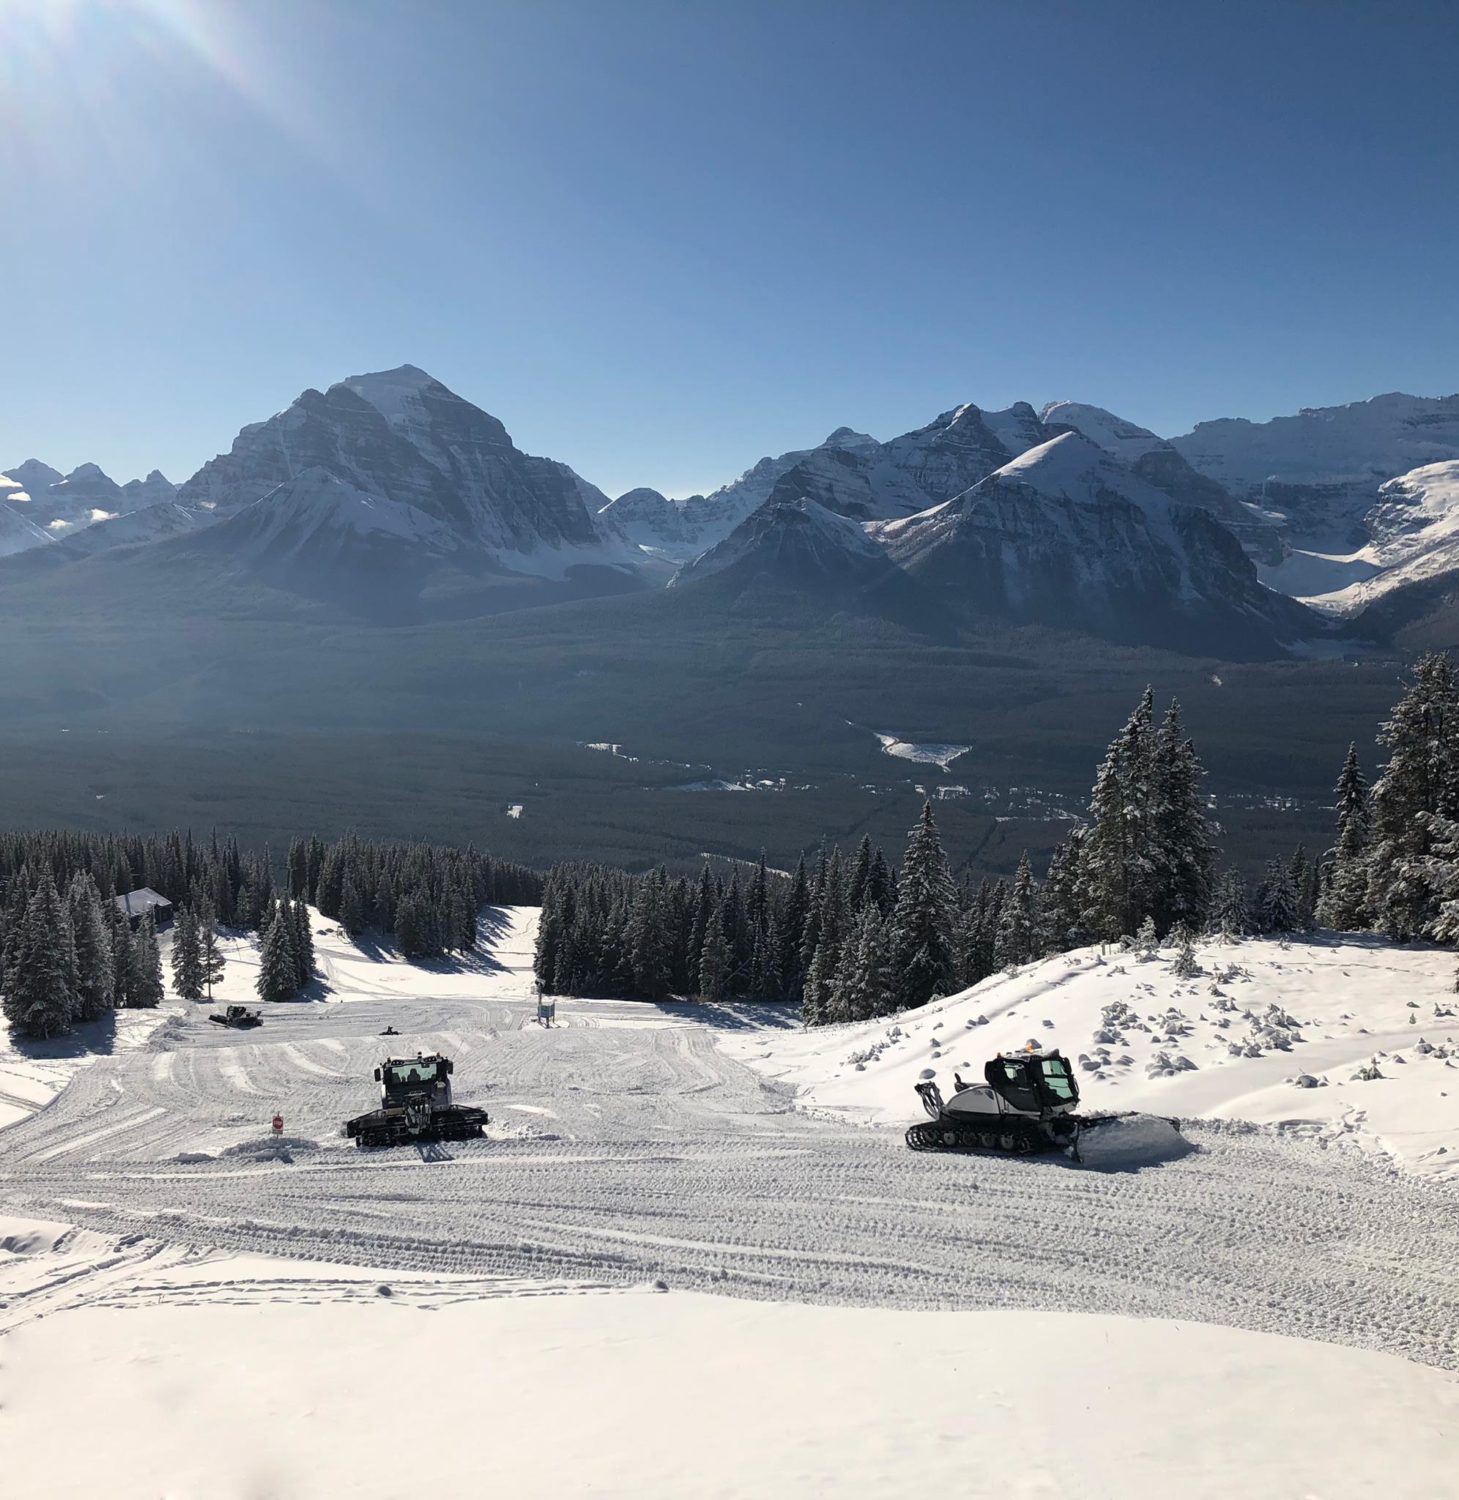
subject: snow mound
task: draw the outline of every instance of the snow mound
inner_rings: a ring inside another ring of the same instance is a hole
[[[858,1123],[902,1128],[921,1116],[913,1085],[929,1069],[946,1091],[955,1071],[977,1075],[988,1058],[1029,1043],[1060,1048],[1073,1062],[1085,1114],[1134,1110],[1179,1119],[1238,1119],[1276,1128],[1298,1117],[1323,1140],[1361,1148],[1424,1177],[1459,1180],[1459,1020],[1453,1004],[1453,951],[1422,945],[1393,945],[1367,935],[1327,935],[1197,945],[1198,976],[1177,975],[1173,948],[1150,955],[1087,948],[1042,960],[893,1018],[802,1031],[723,1038],[720,1044],[759,1070],[798,1089],[803,1107]],[[1316,1083],[1294,1088],[1302,1075]]]
[[[1079,1158],[1084,1165],[1100,1170],[1134,1170],[1178,1159],[1199,1148],[1183,1136],[1172,1119],[1148,1114],[1137,1114],[1123,1117],[1113,1117],[1081,1133],[1078,1145]]]

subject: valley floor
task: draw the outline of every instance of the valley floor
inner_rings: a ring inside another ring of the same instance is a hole
[[[417,969],[318,929],[325,998],[268,1009],[260,1031],[231,1033],[182,1002],[124,1024],[95,1057],[0,1058],[20,1118],[0,1133],[0,1408],[0,1444],[21,1458],[19,1493],[131,1495],[401,1495],[419,1491],[418,1454],[436,1495],[908,1495],[942,1487],[971,1495],[1432,1496],[1459,1425],[1459,1225],[1443,1156],[1459,1152],[1459,1125],[1447,1114],[1454,1019],[1431,1014],[1450,990],[1452,954],[1351,944],[1244,945],[1201,953],[1205,976],[1175,982],[1165,960],[1064,956],[890,1022],[803,1034],[782,1009],[560,1000],[556,1028],[537,1026],[529,964],[535,912],[495,913],[487,955],[468,968]],[[1087,1104],[1269,1122],[1188,1125],[1193,1153],[1140,1169],[1096,1172],[1062,1161],[912,1155],[900,1141],[920,1072],[971,1063],[1032,1034],[1088,1056]],[[443,1049],[457,1060],[456,1095],[491,1111],[487,1141],[361,1154],[338,1135],[342,1120],[373,1105],[370,1069],[384,1050]],[[1236,1058],[1225,1044],[1248,1033],[1277,994],[1305,1039]],[[237,943],[219,1000],[250,998],[252,947]],[[1132,1003],[1117,1046],[1088,1040],[1113,999]],[[1350,1064],[1381,1049],[1383,1080],[1349,1084]],[[94,1443],[67,1446],[79,1396]],[[1327,1087],[1285,1085],[1313,1058]],[[1175,1050],[1198,1064],[1165,1075],[1156,1055]],[[283,1142],[267,1138],[273,1112],[285,1115]]]

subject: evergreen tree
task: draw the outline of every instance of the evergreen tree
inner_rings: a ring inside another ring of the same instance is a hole
[[[125,916],[119,916],[111,929],[112,975],[113,1004],[118,1008],[132,1008],[138,1003],[133,996],[135,937]]]
[[[312,982],[315,975],[316,959],[309,909],[302,899],[292,903],[291,911],[292,921],[292,938],[295,957],[298,989],[302,989]]]
[[[891,1008],[885,921],[872,890],[868,887],[849,942],[845,945],[842,966],[836,985],[837,1007],[843,1019],[850,1021],[866,1020],[887,1013]]]
[[[184,906],[178,914],[173,932],[171,954],[174,992],[181,998],[192,1002],[202,998],[206,980],[204,968],[201,934],[196,917],[190,908]]]
[[[1035,889],[1028,853],[1024,850],[1014,880],[1002,905],[994,951],[994,962],[1001,969],[1025,963],[1036,956],[1035,949],[1038,920]]]
[[[1316,916],[1323,926],[1341,931],[1359,930],[1369,925],[1368,888],[1368,854],[1370,822],[1367,787],[1360,765],[1355,744],[1350,744],[1336,787],[1337,841],[1328,858],[1322,892],[1316,908]]]
[[[1084,940],[1081,918],[1080,885],[1080,856],[1083,840],[1083,831],[1076,829],[1068,839],[1058,844],[1052,852],[1045,881],[1039,896],[1039,946],[1044,952],[1057,953],[1079,946]]]
[[[1438,902],[1431,875],[1431,825],[1424,815],[1459,816],[1459,693],[1447,655],[1430,655],[1417,662],[1410,685],[1379,733],[1379,741],[1391,755],[1371,794],[1372,827],[1367,900],[1372,919],[1397,941],[1427,934],[1436,918]]]
[[[68,911],[73,937],[76,966],[77,1020],[94,1021],[104,1015],[113,1006],[113,985],[111,933],[103,911],[97,886],[90,874],[79,871],[72,877],[67,896]]]
[[[298,991],[298,959],[294,946],[292,918],[286,908],[281,903],[275,907],[264,929],[261,943],[260,966],[256,986],[260,999],[266,1002],[281,1002],[292,998]]]
[[[1246,936],[1252,929],[1252,920],[1248,904],[1245,883],[1239,871],[1233,867],[1225,871],[1216,884],[1211,911],[1208,919],[1209,931],[1228,938]]]
[[[1257,922],[1262,933],[1283,934],[1297,931],[1299,922],[1298,894],[1293,881],[1291,864],[1276,860],[1267,861],[1266,874],[1258,895]]]
[[[725,929],[725,908],[720,904],[712,913],[706,926],[699,966],[699,995],[702,1000],[716,1002],[725,998],[728,991],[731,957],[729,941]]]
[[[135,1008],[154,1008],[160,1005],[164,991],[161,961],[156,929],[153,914],[149,910],[141,918],[131,944],[130,955],[129,1003]]]
[[[222,979],[226,964],[218,938],[216,919],[211,908],[205,905],[198,914],[199,945],[203,980],[210,1000],[213,986]]]
[[[1132,932],[1149,910],[1149,898],[1159,877],[1152,823],[1153,694],[1147,687],[1139,705],[1110,746],[1098,770],[1091,798],[1089,821],[1081,849],[1082,925],[1099,941],[1114,941]]]
[[[1172,701],[1156,736],[1153,753],[1151,830],[1153,841],[1152,865],[1160,872],[1148,897],[1157,927],[1164,932],[1179,922],[1194,930],[1204,925],[1210,898],[1215,854],[1199,786],[1204,775],[1193,744],[1184,735],[1178,702]]]
[[[341,926],[351,938],[358,938],[366,929],[364,900],[359,888],[351,875],[346,874],[342,882],[338,918]]]
[[[902,867],[896,905],[893,912],[890,941],[894,991],[898,1008],[905,1009],[925,1003],[935,995],[951,993],[956,979],[953,942],[957,905],[952,879],[938,836],[929,800],[910,836]]]
[[[45,1039],[69,1030],[79,1008],[74,986],[75,962],[68,912],[59,895],[50,868],[46,866],[28,903],[7,970],[3,1014],[14,1032],[25,1037]]]

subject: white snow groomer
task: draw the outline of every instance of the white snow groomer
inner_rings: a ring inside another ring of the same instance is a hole
[[[380,1108],[345,1122],[345,1133],[360,1147],[387,1146],[406,1143],[469,1139],[482,1136],[490,1117],[479,1107],[456,1105],[452,1099],[450,1079],[454,1064],[442,1054],[420,1055],[410,1059],[387,1058],[373,1073],[381,1085],[382,1099]]]
[[[928,1079],[914,1085],[932,1122],[912,1125],[906,1132],[907,1145],[917,1151],[956,1151],[979,1150],[1024,1155],[1066,1148],[1074,1160],[1082,1160],[1081,1141],[1090,1131],[1100,1130],[1100,1139],[1118,1152],[1142,1146],[1168,1156],[1183,1151],[1178,1120],[1128,1113],[1082,1116],[1076,1113],[1081,1094],[1069,1061],[1056,1049],[1043,1050],[1032,1044],[1021,1052],[1001,1053],[984,1066],[984,1083],[971,1084],[954,1074],[955,1092],[945,1100],[936,1082]]]

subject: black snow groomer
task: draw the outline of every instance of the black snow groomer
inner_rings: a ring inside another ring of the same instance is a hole
[[[1024,1155],[1066,1148],[1075,1160],[1081,1160],[1081,1138],[1097,1128],[1110,1146],[1135,1144],[1122,1138],[1133,1133],[1143,1145],[1153,1133],[1179,1144],[1179,1121],[1160,1117],[1129,1114],[1078,1115],[1079,1088],[1070,1064],[1057,1049],[1042,1050],[1032,1046],[1019,1053],[1001,1053],[984,1066],[984,1084],[968,1084],[955,1074],[955,1093],[946,1101],[935,1081],[925,1080],[914,1085],[932,1122],[912,1125],[906,1132],[907,1146],[920,1151],[956,1151],[979,1150]]]
[[[418,1055],[412,1059],[388,1059],[375,1069],[374,1077],[382,1086],[381,1108],[345,1122],[345,1136],[355,1139],[357,1147],[379,1147],[408,1143],[481,1138],[490,1117],[479,1107],[457,1105],[452,1102],[450,1078],[454,1068],[451,1060],[440,1054]]]

